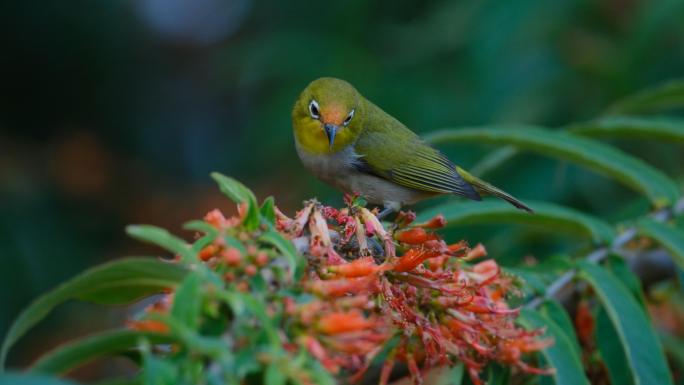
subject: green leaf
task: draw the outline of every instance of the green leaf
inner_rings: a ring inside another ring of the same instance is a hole
[[[276,363],[272,363],[266,368],[264,376],[264,385],[285,385],[287,380],[287,376],[283,372],[277,362]]]
[[[643,293],[641,282],[637,276],[632,271],[626,263],[624,258],[615,255],[611,255],[605,262],[606,267],[610,270],[613,275],[620,280],[644,309],[646,308],[646,302]]]
[[[647,196],[656,207],[661,207],[674,202],[679,194],[679,188],[660,171],[644,162],[608,145],[586,138],[560,131],[552,131],[530,126],[511,126],[506,128],[498,127],[451,129],[439,131],[432,134],[427,138],[431,143],[473,142],[506,145],[512,145],[520,149],[527,150],[554,158],[574,163],[611,178]]]
[[[568,339],[572,346],[575,350],[575,354],[580,357],[582,351],[578,341],[579,341],[576,334],[574,325],[567,313],[561,304],[554,300],[546,300],[541,306],[539,310],[544,317],[551,320],[565,332]]]
[[[445,370],[443,374],[438,378],[434,385],[461,385],[465,372],[464,364],[459,362],[452,367]]]
[[[457,224],[496,223],[516,223],[534,225],[545,230],[557,232],[559,231],[589,236],[596,243],[608,243],[616,236],[613,227],[600,219],[569,208],[542,202],[527,202],[535,211],[532,215],[512,207],[503,201],[468,202],[451,202],[424,210],[418,217],[417,221],[424,221],[438,214],[442,213],[448,222],[447,226]]]
[[[90,269],[69,280],[50,292],[41,296],[29,305],[17,318],[11,326],[3,342],[0,358],[0,368],[3,368],[9,350],[28,330],[39,322],[54,308],[67,300],[78,299],[103,304],[127,304],[152,294],[161,292],[178,284],[183,278],[187,271],[182,266],[149,258],[131,258],[113,261]]]
[[[179,368],[176,366],[169,360],[162,359],[157,357],[150,352],[149,344],[145,341],[142,346],[143,360],[143,367],[142,374],[143,384],[148,385],[167,385],[179,383]]]
[[[252,231],[257,229],[259,225],[259,212],[256,198],[251,190],[238,181],[234,179],[216,172],[212,172],[211,176],[218,184],[221,192],[228,196],[232,200],[237,203],[247,203],[248,207],[248,211],[243,223],[247,230]]]
[[[635,383],[631,370],[624,370],[629,366],[627,360],[626,353],[621,343],[620,339],[607,314],[604,309],[600,309],[595,319],[596,323],[594,336],[596,341],[596,345],[602,360],[605,364],[612,384],[630,385]]]
[[[490,363],[487,367],[487,379],[486,383],[489,385],[509,385],[511,382],[511,372],[510,367],[504,366],[497,363]]]
[[[260,213],[266,222],[272,225],[275,225],[275,206],[274,199],[271,195],[265,199],[260,208]]]
[[[214,242],[214,240],[218,237],[219,233],[218,229],[206,222],[198,220],[194,220],[186,223],[183,225],[183,229],[200,232],[206,234],[192,244],[192,249],[194,253],[198,253],[205,247]]]
[[[644,90],[636,94],[624,98],[616,102],[609,108],[607,112],[613,114],[632,114],[637,113],[652,112],[680,107],[684,107],[684,79],[672,80],[662,85]]]
[[[173,235],[166,230],[155,226],[147,225],[130,225],[126,227],[126,231],[132,238],[159,246],[175,254],[180,255],[184,262],[191,262],[196,260],[196,254],[188,243],[181,239]]]
[[[137,346],[141,338],[145,338],[153,343],[172,343],[175,339],[171,336],[166,334],[129,330],[110,331],[76,340],[60,346],[44,355],[31,365],[30,370],[37,372],[56,375],[63,374],[96,359],[107,356],[117,355]]]
[[[92,385],[142,385],[142,379],[136,376],[132,378],[125,377],[106,379],[95,383]]]
[[[0,385],[76,385],[76,383],[67,380],[49,377],[47,376],[25,373],[6,373],[4,374],[0,374]]]
[[[554,344],[541,352],[547,361],[555,370],[553,377],[557,385],[588,385],[589,382],[585,375],[581,361],[575,346],[573,342],[563,329],[550,318],[541,313],[531,309],[523,308],[520,315],[519,322],[524,326],[529,329],[547,328],[547,335],[551,336],[554,340]]]
[[[684,144],[684,120],[672,118],[648,118],[626,117],[607,117],[593,121],[574,125],[569,127],[570,132],[583,136],[608,138],[649,139]]]
[[[488,173],[509,161],[512,158],[520,152],[515,146],[505,146],[489,153],[479,161],[469,170],[472,175],[481,176]]]
[[[305,263],[304,257],[299,255],[292,243],[275,230],[269,230],[262,235],[259,239],[261,241],[272,245],[281,252],[288,262],[289,270],[292,278],[296,283],[300,280],[304,271]]]
[[[649,237],[653,239],[663,247],[669,251],[674,261],[679,267],[684,268],[684,233],[679,229],[661,222],[655,221],[649,218],[644,218],[638,222],[638,230],[641,235]]]
[[[662,333],[660,336],[664,348],[674,363],[676,367],[680,368],[684,368],[684,341],[678,337],[670,334]]]
[[[663,385],[672,384],[672,379],[667,366],[667,362],[658,338],[646,314],[625,286],[613,275],[608,271],[599,266],[584,261],[579,264],[581,269],[580,277],[585,280],[592,286],[608,315],[619,337],[626,355],[628,363],[636,384],[652,385]]]
[[[171,311],[171,316],[186,326],[191,329],[197,329],[198,326],[202,303],[201,286],[201,278],[198,272],[193,272],[188,274],[175,293],[173,304]]]

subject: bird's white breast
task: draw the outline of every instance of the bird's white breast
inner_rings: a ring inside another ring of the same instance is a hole
[[[295,139],[297,152],[304,166],[312,172],[319,179],[345,192],[352,193],[359,193],[371,203],[378,204],[412,204],[433,194],[404,187],[380,177],[358,171],[354,165],[361,157],[354,150],[353,144],[336,153],[326,154],[312,154],[305,151]]]

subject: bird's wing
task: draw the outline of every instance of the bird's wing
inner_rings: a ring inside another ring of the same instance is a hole
[[[405,187],[428,192],[461,195],[476,200],[481,199],[478,193],[456,171],[456,166],[437,150],[424,143],[421,139],[393,118],[389,125],[385,124],[376,127],[372,130],[364,130],[355,144],[355,151],[359,155],[357,170],[385,178]]]

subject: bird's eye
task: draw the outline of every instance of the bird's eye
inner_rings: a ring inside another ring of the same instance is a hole
[[[312,100],[309,105],[309,109],[311,117],[315,119],[319,119],[319,108],[318,103],[314,100]]]
[[[352,109],[349,114],[346,118],[343,123],[344,126],[347,126],[351,121],[354,116],[355,111],[356,110]]]

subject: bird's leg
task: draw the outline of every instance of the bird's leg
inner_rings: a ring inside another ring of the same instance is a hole
[[[384,219],[387,215],[391,214],[394,210],[393,208],[389,207],[385,207],[377,216],[378,219],[380,220]]]
[[[393,212],[397,212],[401,209],[401,204],[398,202],[384,202],[383,207],[384,205],[384,209],[377,215],[377,218],[381,220]]]

